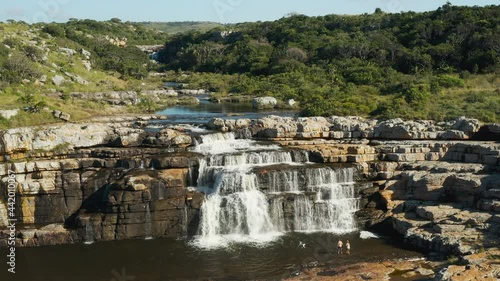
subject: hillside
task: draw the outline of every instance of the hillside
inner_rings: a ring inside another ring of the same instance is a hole
[[[148,29],[136,24],[124,23],[117,19],[105,22],[99,22],[91,20],[76,20],[61,24],[43,24],[29,25],[19,22],[0,23],[0,97],[0,110],[19,110],[19,115],[8,119],[0,117],[0,128],[56,122],[52,114],[52,110],[71,112],[72,121],[97,115],[132,112],[137,108],[111,107],[102,103],[72,99],[69,93],[78,92],[101,92],[127,90],[139,91],[161,87],[161,81],[148,77],[148,72],[154,70],[157,66],[151,63],[147,55],[138,49],[135,45],[161,44],[167,39],[164,33]]]
[[[187,83],[205,85],[221,95],[233,94],[257,96],[274,96],[282,100],[293,99],[300,101],[305,115],[357,115],[384,118],[401,117],[411,119],[417,118],[441,120],[462,115],[472,116],[488,122],[500,122],[500,79],[499,75],[500,53],[500,6],[472,7],[453,6],[448,3],[435,11],[422,13],[408,12],[397,14],[386,14],[379,10],[374,13],[355,16],[333,15],[314,17],[295,15],[271,22],[247,23],[234,26],[224,32],[186,33],[171,36],[161,57],[168,70],[181,70],[194,72],[190,77],[179,76],[179,80]]]

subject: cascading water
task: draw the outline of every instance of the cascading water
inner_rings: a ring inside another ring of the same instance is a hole
[[[251,140],[236,139],[233,133],[217,133],[202,136],[196,150],[206,156],[200,162],[197,189],[206,193],[206,198],[201,208],[201,219],[198,236],[194,243],[202,247],[220,247],[232,242],[242,242],[263,243],[272,241],[287,231],[321,231],[339,233],[347,233],[356,229],[353,214],[358,208],[358,201],[355,197],[353,177],[354,172],[352,168],[334,169],[324,166],[320,167],[310,164],[304,152],[285,150],[275,145],[264,145]]]
[[[148,240],[153,239],[152,234],[152,230],[151,213],[149,203],[147,203],[145,209],[145,239]]]
[[[93,229],[91,224],[89,223],[91,222],[87,222],[85,226],[85,239],[84,244],[89,245],[93,244],[94,242]]]

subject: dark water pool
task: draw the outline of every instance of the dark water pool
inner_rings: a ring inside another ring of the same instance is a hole
[[[315,262],[328,262],[334,265],[340,265],[358,262],[375,261],[397,258],[419,258],[421,254],[390,245],[385,239],[359,239],[359,233],[339,236],[323,233],[294,233],[284,235],[274,242],[261,246],[238,244],[232,245],[227,248],[206,250],[192,246],[189,240],[181,239],[139,240],[99,243],[88,245],[69,245],[49,247],[18,249],[16,275],[7,274],[7,265],[3,263],[0,274],[0,280],[9,280],[32,281],[38,280],[51,281],[147,281],[180,280],[249,280],[257,279],[272,280],[282,279],[300,268],[300,265]],[[349,239],[351,243],[351,254],[336,255],[336,243],[339,238],[343,240]],[[6,250],[1,249],[1,256],[6,257]],[[300,247],[301,241],[306,247]]]

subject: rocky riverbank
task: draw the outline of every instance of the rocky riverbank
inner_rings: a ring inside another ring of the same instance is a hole
[[[0,203],[0,229],[7,225],[6,191],[5,175],[14,172],[17,181],[16,214],[20,225],[16,237],[20,246],[34,246],[153,237],[175,237],[193,235],[198,228],[200,209],[204,200],[204,194],[187,189],[196,182],[200,155],[193,149],[199,140],[199,133],[184,126],[165,126],[159,116],[137,116],[102,118],[77,123],[10,129],[0,133],[0,175],[3,179]],[[406,243],[422,250],[464,257],[486,252],[485,260],[499,260],[497,252],[500,233],[500,141],[498,124],[482,125],[475,119],[461,118],[448,122],[390,120],[386,121],[366,120],[358,117],[304,118],[286,118],[270,116],[258,120],[240,119],[231,120],[213,119],[207,124],[208,128],[222,132],[233,132],[237,138],[252,138],[307,152],[310,161],[321,163],[349,163],[358,167],[363,182],[358,189],[361,199],[361,209],[356,215],[361,226],[381,232],[395,232],[404,237]],[[6,244],[7,231],[0,230],[1,246]],[[448,267],[452,275],[462,269]],[[458,266],[473,268],[474,262]]]
[[[368,120],[356,117],[298,118],[267,117],[260,120],[229,120],[213,119],[208,127],[222,131],[231,131],[243,136],[276,141],[282,145],[309,151],[311,161],[323,163],[353,163],[362,168],[366,181],[371,183],[359,192],[363,202],[357,216],[360,222],[365,222],[364,227],[388,234],[394,231],[404,237],[405,243],[421,250],[462,257],[462,264],[446,267],[438,276],[438,271],[446,266],[434,264],[432,274],[439,280],[472,280],[477,277],[495,280],[499,277],[499,261],[498,250],[500,238],[500,142],[499,124],[482,125],[475,119],[461,118],[448,122],[390,120],[386,121]],[[334,271],[336,274],[327,274],[321,270],[314,269],[311,277],[308,270],[304,271],[302,280],[365,280],[364,272],[380,272],[369,278],[379,280],[386,279],[388,274],[397,271],[397,267],[405,262],[391,262],[386,265],[363,264]],[[479,252],[486,252],[482,256],[484,267],[466,257],[470,257]],[[420,273],[417,267],[407,272]]]

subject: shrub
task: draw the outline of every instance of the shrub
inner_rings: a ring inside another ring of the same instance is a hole
[[[18,83],[25,79],[35,78],[39,78],[41,74],[36,67],[36,65],[31,61],[23,54],[15,53],[11,57],[7,58],[3,65],[3,71],[2,75],[5,79],[7,81],[11,83]]]
[[[23,53],[34,62],[41,62],[44,54],[43,55],[43,51],[35,46],[32,46],[30,45],[23,48]]]
[[[430,85],[424,84],[410,84],[402,93],[405,99],[408,103],[420,103],[428,101],[430,97],[429,86]]]
[[[16,49],[22,46],[22,42],[18,39],[13,37],[9,37],[5,39],[4,40],[2,43],[12,48]]]
[[[441,75],[436,78],[436,80],[439,84],[441,87],[445,88],[464,87],[464,81],[460,78],[454,76],[448,75]]]
[[[55,37],[64,37],[65,35],[65,29],[59,25],[57,24],[47,24],[42,30],[42,31],[51,35]]]

